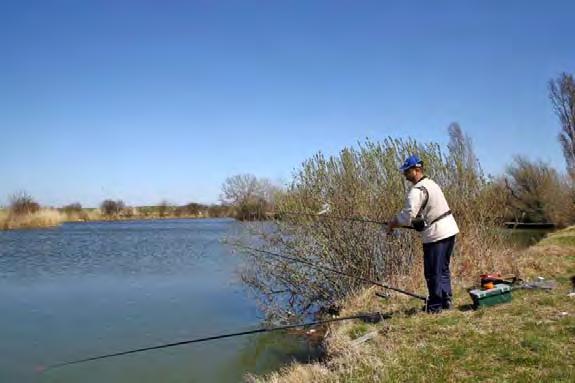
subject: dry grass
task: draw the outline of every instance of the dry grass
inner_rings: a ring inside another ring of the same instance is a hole
[[[99,221],[105,219],[100,210],[101,209],[82,209],[81,211],[77,211],[65,212],[63,213],[65,217],[65,221],[70,222],[94,221]]]
[[[267,376],[247,378],[253,382],[295,383],[308,382],[416,382],[505,381],[537,382],[546,381],[569,382],[575,381],[575,314],[575,298],[567,296],[571,288],[569,279],[575,272],[575,228],[572,227],[549,236],[539,244],[515,255],[513,268],[525,279],[540,276],[558,281],[559,287],[552,291],[532,290],[518,290],[513,293],[513,302],[476,311],[468,310],[470,300],[465,288],[456,287],[455,302],[457,309],[437,315],[427,315],[418,311],[420,303],[410,299],[395,295],[386,301],[374,296],[374,288],[367,289],[347,301],[343,315],[364,311],[395,312],[391,319],[374,325],[353,321],[331,326],[331,334],[326,341],[330,357],[326,362],[307,365],[295,364]],[[370,342],[353,347],[351,339],[375,330],[380,334]]]
[[[66,222],[73,222],[104,221],[146,220],[169,219],[189,219],[206,218],[210,217],[206,215],[190,214],[165,214],[164,216],[160,216],[157,211],[150,212],[150,208],[125,207],[121,214],[109,215],[104,214],[100,208],[84,208],[80,211],[67,212],[63,212]]]
[[[6,211],[0,212],[0,229],[8,230],[13,229],[24,229],[35,228],[54,227],[59,225],[65,221],[65,215],[57,210],[53,209],[41,209],[38,211],[33,213],[23,214],[11,214]]]

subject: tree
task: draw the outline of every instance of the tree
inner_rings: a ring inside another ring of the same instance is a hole
[[[531,161],[521,156],[516,156],[513,163],[507,167],[506,172],[505,184],[509,193],[509,204],[514,211],[515,218],[525,222],[552,222],[559,226],[563,226],[571,222],[573,218],[573,205],[568,187],[555,170],[547,164],[541,161]]]
[[[222,202],[231,205],[241,205],[253,198],[258,194],[258,187],[259,187],[257,178],[251,174],[241,174],[226,178],[222,187],[222,194],[220,198]]]
[[[474,152],[472,141],[470,137],[464,133],[459,124],[455,122],[449,125],[448,130],[449,137],[447,162],[451,167],[450,171],[454,172],[454,177],[450,177],[458,183],[457,188],[460,193],[463,192],[468,200],[478,192],[483,181],[483,173],[478,160]]]
[[[223,217],[227,217],[231,216],[230,207],[225,205],[219,205],[213,204],[207,207],[207,213],[208,217],[215,218]]]
[[[241,174],[226,178],[222,187],[222,194],[220,198],[223,204],[233,206],[236,218],[242,220],[263,219],[266,212],[272,209],[275,198],[280,189],[267,179],[263,178],[259,179],[251,174]]]
[[[493,218],[497,213],[492,209],[498,209],[501,205],[497,203],[489,203],[485,199],[492,199],[486,187],[487,182],[479,161],[474,152],[472,140],[462,129],[458,123],[454,122],[449,125],[448,129],[449,141],[447,147],[446,166],[440,167],[448,173],[441,176],[436,176],[435,180],[441,183],[452,210],[459,212],[465,211],[466,214],[457,214],[458,223],[467,226],[473,222],[462,222],[466,219],[476,220],[479,215],[482,219]]]
[[[69,215],[72,214],[77,214],[82,213],[82,206],[80,203],[76,202],[77,203],[73,203],[63,206],[61,210],[65,213]]]
[[[160,218],[162,218],[166,216],[173,208],[171,204],[167,200],[163,200],[159,203],[158,208],[158,214]]]
[[[454,165],[458,178],[467,181],[471,179],[476,180],[481,178],[482,172],[479,162],[474,152],[472,140],[468,135],[464,133],[460,126],[457,122],[453,122],[448,126],[449,141],[448,145],[449,157],[450,162]]]
[[[77,202],[76,203],[72,203],[64,206],[59,210],[66,214],[67,218],[71,220],[85,220],[89,219],[87,214],[83,209],[81,204]]]
[[[11,214],[18,215],[23,215],[37,213],[40,209],[40,205],[27,193],[22,191],[12,195],[9,199],[9,209]]]
[[[558,78],[549,82],[549,95],[555,112],[559,119],[561,126],[561,131],[559,134],[559,138],[566,163],[568,172],[573,179],[575,179],[575,82],[573,76],[563,72]]]
[[[120,214],[124,209],[125,208],[125,204],[122,200],[118,200],[116,201],[108,199],[108,200],[103,201],[100,206],[100,208],[102,212],[105,216],[116,216]]]
[[[208,207],[201,204],[192,202],[184,206],[183,207],[183,211],[184,210],[186,214],[195,216],[200,214],[201,212],[206,210],[207,208]]]

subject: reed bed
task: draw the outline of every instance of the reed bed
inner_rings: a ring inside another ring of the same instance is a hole
[[[18,229],[26,229],[39,228],[56,227],[66,220],[66,215],[55,209],[48,208],[44,208],[37,211],[20,214],[15,214],[9,211],[4,211],[0,212],[0,228],[5,230]]]

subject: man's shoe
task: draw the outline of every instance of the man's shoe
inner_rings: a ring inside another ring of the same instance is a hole
[[[442,310],[442,306],[438,304],[431,305],[427,304],[424,307],[423,305],[422,311],[432,314],[436,314],[441,312]]]
[[[427,309],[427,313],[430,314],[438,314],[442,312],[443,311],[441,307],[437,307],[438,306],[434,307],[431,308],[429,306]]]

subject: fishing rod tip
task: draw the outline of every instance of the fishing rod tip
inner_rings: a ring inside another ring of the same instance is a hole
[[[330,210],[330,205],[328,203],[324,203],[326,204],[323,204],[321,210],[316,214],[319,215],[323,215],[329,212]]]

